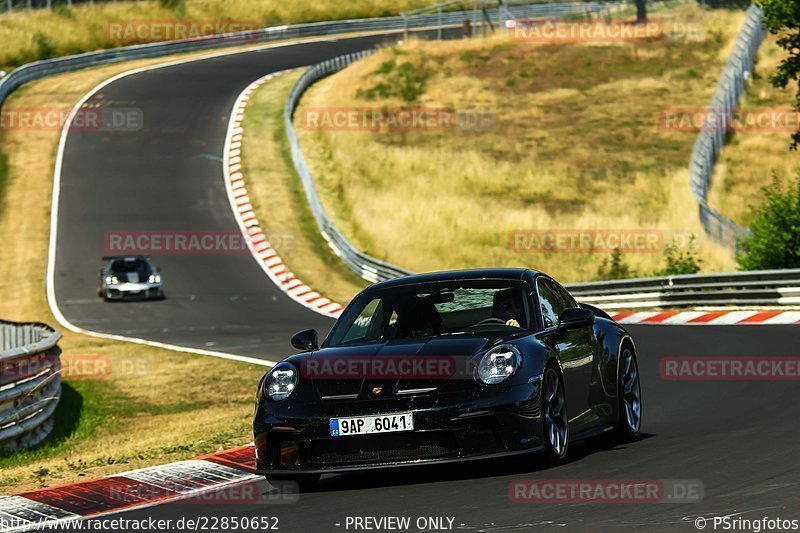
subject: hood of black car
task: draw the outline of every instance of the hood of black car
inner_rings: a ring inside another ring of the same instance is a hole
[[[472,370],[476,355],[488,348],[491,342],[488,338],[472,336],[449,336],[368,343],[323,348],[305,356],[300,362],[301,379],[312,381],[319,398],[325,400],[382,398],[418,394],[433,393],[439,389],[444,382],[456,380],[472,380]]]

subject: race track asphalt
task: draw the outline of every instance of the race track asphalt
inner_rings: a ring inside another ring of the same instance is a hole
[[[448,516],[458,531],[587,531],[646,530],[695,531],[696,516],[778,517],[800,519],[800,433],[797,381],[668,381],[659,377],[659,360],[666,356],[799,356],[797,326],[631,326],[639,350],[645,406],[642,438],[635,443],[610,447],[574,445],[568,464],[548,469],[535,458],[480,462],[462,466],[419,467],[324,477],[315,491],[301,496],[298,504],[245,506],[165,505],[118,514],[127,518],[171,518],[207,516],[279,516],[279,531],[346,531],[346,516]],[[226,195],[220,161],[228,116],[236,96],[248,83],[270,72],[312,63],[373,45],[379,36],[282,47],[183,64],[128,76],[105,87],[89,101],[142,109],[145,128],[136,132],[72,131],[67,138],[61,182],[55,288],[59,308],[73,324],[91,330],[257,357],[274,358],[287,354],[289,334],[305,327],[330,328],[331,321],[294,303],[275,287],[249,255],[154,255],[165,275],[168,297],[165,301],[124,304],[105,304],[94,296],[106,232],[138,230],[237,230]],[[637,503],[622,504],[572,503],[535,504],[511,502],[507,493],[510,481],[528,479],[698,480],[704,485],[704,499],[697,504]]]

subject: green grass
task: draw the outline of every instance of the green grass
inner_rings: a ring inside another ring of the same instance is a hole
[[[124,402],[124,396],[113,391],[113,385],[99,381],[83,380],[75,380],[62,382],[62,396],[54,415],[56,425],[47,440],[36,448],[20,452],[7,453],[0,457],[0,469],[29,464],[59,455],[82,440],[92,438],[100,428],[114,422],[115,409],[123,408],[127,410],[130,406]]]
[[[0,487],[12,486],[26,478],[35,477],[40,485],[45,486],[51,476],[71,473],[80,476],[90,469],[157,459],[169,454],[198,455],[236,442],[243,443],[250,428],[244,419],[235,427],[226,427],[199,438],[147,448],[122,451],[113,448],[114,435],[125,432],[131,420],[151,418],[166,418],[179,415],[194,416],[213,407],[218,400],[179,401],[165,403],[152,398],[140,398],[117,386],[113,380],[78,379],[65,381],[62,386],[62,396],[55,413],[55,427],[47,440],[35,448],[0,456],[0,473],[17,467],[26,474],[0,476]],[[107,453],[85,458],[80,455],[80,448],[93,441],[107,441],[110,447]],[[249,410],[250,402],[246,395],[228,402],[238,418],[243,410]],[[48,464],[32,471],[30,467],[38,464]],[[200,376],[200,381],[214,379]]]

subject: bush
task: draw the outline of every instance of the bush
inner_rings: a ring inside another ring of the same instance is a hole
[[[623,256],[621,250],[618,248],[613,251],[609,262],[608,258],[604,259],[599,268],[597,275],[600,280],[614,280],[635,277],[636,275],[623,260]]]
[[[39,59],[48,59],[56,56],[56,50],[48,38],[44,33],[38,32],[33,37],[36,50],[36,54]]]
[[[697,257],[697,252],[695,249],[696,236],[692,234],[688,240],[688,244],[685,250],[680,251],[680,245],[673,240],[673,242],[665,246],[664,252],[666,261],[666,267],[653,273],[656,276],[667,276],[689,274],[694,274],[700,271],[702,260]]]
[[[398,97],[409,103],[416,102],[425,91],[428,80],[432,72],[426,65],[423,59],[418,65],[411,62],[398,63],[395,58],[384,62],[368,76],[379,78],[377,82],[366,90],[359,89],[356,96],[368,100],[384,99],[391,97]]]
[[[740,244],[741,251],[737,256],[737,261],[741,270],[752,270],[800,268],[800,171],[798,177],[784,190],[776,176],[771,185],[763,188],[764,201],[760,205],[753,207],[753,215],[750,227],[752,234]]]
[[[159,5],[164,8],[168,9],[181,10],[185,8],[185,0],[159,0]]]

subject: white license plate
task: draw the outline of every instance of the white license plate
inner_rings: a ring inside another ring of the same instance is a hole
[[[335,437],[353,435],[359,435],[406,431],[410,431],[414,429],[412,413],[396,413],[394,414],[330,419],[330,428],[331,436]]]

